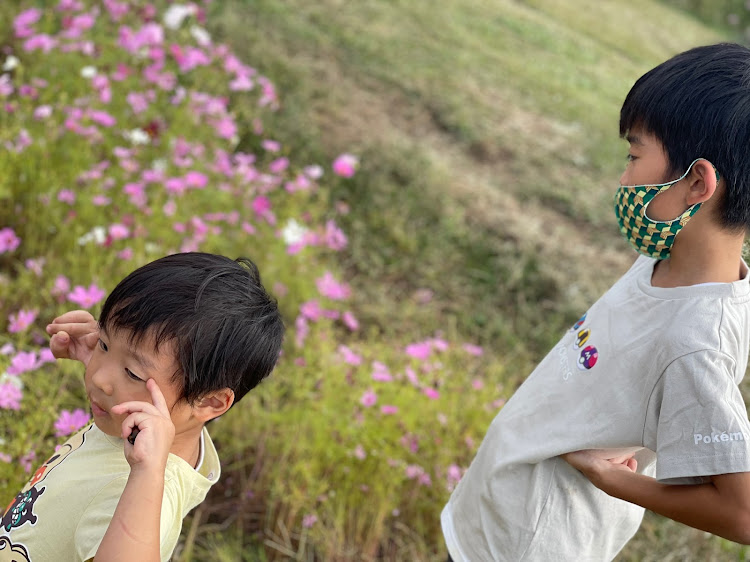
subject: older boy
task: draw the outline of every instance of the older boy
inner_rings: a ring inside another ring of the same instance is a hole
[[[620,132],[630,143],[628,163],[614,201],[619,227],[634,248],[644,255],[574,326],[528,378],[494,420],[474,460],[443,511],[442,524],[451,559],[457,561],[611,560],[638,529],[645,507],[676,520],[739,542],[750,543],[750,423],[737,385],[745,374],[750,340],[750,288],[748,270],[740,255],[750,219],[750,50],[739,45],[723,44],[692,49],[667,61],[641,77],[629,92],[621,111]]]
[[[168,560],[176,544],[184,515],[204,499],[208,490],[218,479],[221,466],[204,423],[221,415],[271,372],[276,362],[283,337],[283,325],[275,301],[264,291],[256,266],[248,260],[234,260],[209,254],[190,253],[167,256],[136,270],[117,285],[104,304],[98,326],[84,310],[67,313],[48,326],[55,355],[82,360],[86,365],[84,382],[95,422],[70,439],[40,468],[7,510],[0,533],[0,552],[36,562],[137,560],[141,562]]]

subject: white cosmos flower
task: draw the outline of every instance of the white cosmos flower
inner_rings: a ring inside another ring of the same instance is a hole
[[[301,225],[294,219],[289,219],[289,220],[281,232],[282,237],[286,244],[289,245],[297,244],[303,241],[305,236],[308,231],[305,227]]]
[[[194,24],[190,29],[191,36],[197,41],[197,43],[202,46],[207,46],[211,44],[212,40],[211,35],[203,28]]]
[[[82,68],[81,69],[80,74],[83,78],[90,79],[97,75],[97,71],[96,67],[92,66],[86,66]]]
[[[164,12],[163,20],[166,27],[174,30],[180,28],[185,18],[191,15],[195,14],[196,10],[195,6],[179,4],[173,4]]]
[[[7,57],[5,62],[2,68],[3,71],[10,71],[14,69],[18,66],[20,62],[18,58],[12,55]]]
[[[10,375],[6,372],[0,375],[0,385],[3,385],[9,383],[16,387],[19,390],[23,390],[24,387],[23,382],[19,376],[14,376]]]
[[[139,128],[135,128],[134,130],[128,131],[123,132],[123,136],[133,144],[136,145],[144,145],[150,143],[150,138],[147,132]]]
[[[84,245],[92,241],[98,244],[101,244],[105,242],[107,235],[107,230],[101,226],[95,227],[89,232],[82,236],[78,240],[78,245]]]

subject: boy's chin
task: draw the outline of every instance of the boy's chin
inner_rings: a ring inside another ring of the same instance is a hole
[[[94,423],[99,430],[108,435],[114,437],[121,438],[121,428],[119,424],[115,424],[112,419],[102,419],[98,417],[94,417]]]

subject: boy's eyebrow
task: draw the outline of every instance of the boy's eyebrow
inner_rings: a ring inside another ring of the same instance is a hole
[[[139,364],[147,370],[152,370],[155,368],[152,362],[150,361],[136,350],[129,347],[128,351],[134,358]]]
[[[632,134],[628,134],[626,137],[627,142],[629,142],[632,146],[633,144],[638,145],[643,145],[643,143],[640,137],[636,135]]]

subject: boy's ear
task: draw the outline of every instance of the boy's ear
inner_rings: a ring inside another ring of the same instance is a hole
[[[232,405],[234,401],[234,392],[228,388],[224,388],[210,393],[197,400],[193,406],[193,417],[205,423],[210,420],[220,416],[226,412]]]
[[[718,186],[717,174],[713,166],[708,160],[700,159],[694,164],[688,177],[689,187],[687,198],[687,204],[692,205],[704,202],[711,198],[717,190]]]

